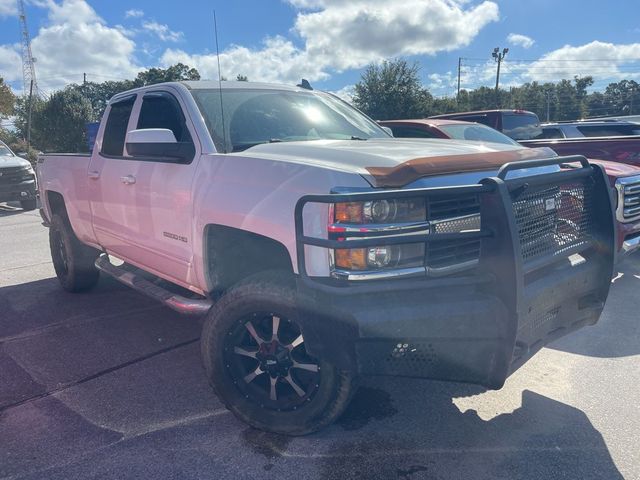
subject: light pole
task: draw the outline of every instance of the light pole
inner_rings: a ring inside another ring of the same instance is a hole
[[[495,90],[496,104],[496,108],[499,108],[499,80],[501,63],[505,57],[509,50],[508,48],[504,48],[501,53],[499,47],[495,47],[492,53],[492,56],[497,63],[497,69]]]

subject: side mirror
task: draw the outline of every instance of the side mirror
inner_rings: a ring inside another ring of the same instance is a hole
[[[384,126],[380,126],[389,136],[394,137],[393,132],[391,128]]]
[[[192,142],[178,142],[175,137],[174,133],[169,129],[156,128],[152,129],[141,129],[129,131],[126,138],[126,149],[130,156],[147,158],[151,160],[168,162],[183,163],[189,163],[193,158],[195,154],[195,149]]]

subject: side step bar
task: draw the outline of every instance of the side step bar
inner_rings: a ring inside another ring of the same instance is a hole
[[[102,272],[112,277],[118,281],[162,303],[172,309],[182,314],[196,316],[202,315],[208,312],[213,303],[210,299],[195,299],[187,298],[169,291],[132,272],[121,266],[115,266],[109,260],[108,255],[101,255],[95,262],[95,266]]]

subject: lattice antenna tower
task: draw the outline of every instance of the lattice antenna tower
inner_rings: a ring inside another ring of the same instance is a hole
[[[31,90],[31,82],[33,82],[33,88],[32,92],[34,97],[38,97],[38,90],[35,69],[35,58],[33,58],[31,47],[31,41],[27,25],[27,20],[24,0],[18,0],[20,25],[21,25],[22,39],[22,56],[23,78],[23,94],[28,95]]]

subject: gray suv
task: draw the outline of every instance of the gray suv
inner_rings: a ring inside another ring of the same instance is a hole
[[[634,135],[640,135],[640,124],[623,121],[607,120],[609,121],[589,121],[546,123],[541,125],[542,129],[542,134],[536,139],[553,139],[572,138],[595,137],[629,136]]]
[[[21,206],[25,210],[34,210],[37,205],[36,175],[29,161],[15,155],[7,145],[0,141],[0,202],[19,201]]]

